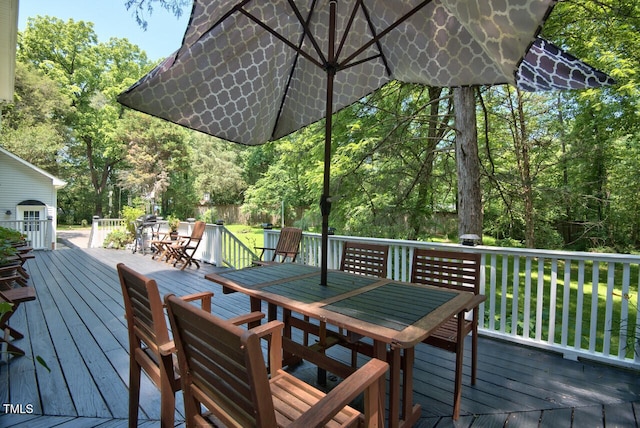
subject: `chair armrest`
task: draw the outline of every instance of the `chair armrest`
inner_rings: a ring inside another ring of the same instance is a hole
[[[262,260],[262,258],[266,250],[270,250],[274,251],[276,250],[275,248],[263,247],[254,247],[254,250],[259,250],[261,251],[259,256],[259,260]]]
[[[281,336],[285,324],[281,321],[276,321],[274,320],[256,327],[255,327],[250,330],[259,336],[257,337],[263,338],[269,335],[273,335],[274,333],[279,331]]]
[[[341,382],[315,405],[293,422],[290,426],[304,428],[315,426],[323,426],[337,413],[361,393],[365,392],[365,426],[369,426],[366,421],[375,420],[382,420],[384,416],[384,409],[380,408],[379,396],[381,392],[379,388],[385,388],[380,381],[385,375],[389,367],[388,363],[374,358]]]
[[[200,300],[202,301],[201,306],[202,309],[210,313],[211,311],[211,300],[214,294],[215,293],[209,292],[197,292],[199,293],[188,294],[190,295],[181,296],[180,299],[191,302],[191,301]]]
[[[255,321],[258,321],[264,318],[266,316],[262,312],[256,311],[246,314],[245,314],[228,319],[228,321],[235,325],[248,324]]]
[[[269,342],[269,355],[268,360],[271,373],[275,373],[282,368],[282,361],[283,357],[282,346],[282,334],[284,327],[284,323],[276,320],[254,327],[250,331],[254,333],[260,338],[267,339]]]
[[[163,356],[171,355],[171,354],[176,352],[176,348],[173,340],[159,346],[158,349],[159,354]]]

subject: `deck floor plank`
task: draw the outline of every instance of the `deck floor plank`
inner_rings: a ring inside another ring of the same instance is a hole
[[[560,409],[555,409],[547,410],[543,411],[541,416],[539,428],[547,428],[570,427],[571,425],[572,417],[572,413],[573,413],[571,408],[562,408]]]
[[[31,346],[30,355],[31,360],[37,356],[42,358],[51,371],[47,370],[39,364],[34,364],[33,366],[37,381],[38,392],[39,400],[27,401],[37,409],[42,409],[42,414],[53,415],[64,415],[77,416],[72,396],[72,392],[66,385],[66,379],[61,364],[60,356],[57,351],[49,327],[49,320],[46,314],[55,307],[54,303],[47,297],[48,293],[46,288],[37,290],[37,300],[23,305],[21,309],[25,309],[28,314]],[[49,276],[46,265],[41,263],[34,263],[31,259],[26,265],[31,277],[30,284],[49,284]],[[23,403],[31,397],[13,398],[10,399]],[[12,368],[16,361],[11,361]]]
[[[37,292],[39,301],[48,300],[51,304],[45,316],[62,370],[68,387],[71,392],[78,415],[94,417],[113,417],[99,387],[95,382],[89,365],[97,356],[95,344],[84,323],[73,307],[82,303],[77,299],[76,284],[70,281],[60,270],[61,266],[57,263],[49,265],[49,277],[45,287],[38,287]],[[109,370],[108,366],[103,366],[102,370]]]
[[[627,427],[634,426],[637,422],[632,403],[616,403],[614,404],[604,404],[604,419],[607,427]]]
[[[221,287],[204,279],[204,274],[218,269],[210,265],[180,271],[165,263],[152,260],[150,256],[115,250],[64,248],[54,251],[38,252],[36,258],[28,262],[27,269],[31,275],[30,283],[37,289],[38,300],[23,305],[12,319],[12,325],[24,329],[27,337],[16,343],[27,351],[28,358],[11,358],[9,365],[0,362],[0,398],[13,404],[33,404],[34,415],[0,414],[0,427],[60,426],[67,427],[113,427],[126,425],[128,396],[128,340],[122,298],[115,265],[120,261],[157,280],[162,294],[173,293],[181,295],[207,290],[214,292],[213,314],[227,318],[249,311],[249,299],[240,293],[223,295]],[[638,427],[637,416],[640,410],[640,378],[637,373],[590,362],[565,360],[553,353],[481,337],[478,361],[478,380],[475,386],[470,385],[470,340],[465,343],[465,353],[461,417],[457,422],[451,419],[455,355],[426,345],[417,346],[414,375],[415,401],[423,406],[422,417],[417,426],[424,428],[448,426],[473,428],[515,426],[570,426],[572,419],[574,427]],[[141,427],[157,427],[159,416],[159,392],[143,375],[139,419]],[[184,425],[182,394],[177,394],[176,425]],[[334,358],[350,361],[350,352],[338,347],[328,350]],[[34,361],[32,355],[41,355],[52,369],[51,373]],[[315,368],[303,366],[294,373],[315,373]]]
[[[573,419],[572,426],[576,428],[584,427],[599,428],[604,428],[605,426],[603,416],[603,405],[591,405],[593,406],[577,407],[573,409]]]

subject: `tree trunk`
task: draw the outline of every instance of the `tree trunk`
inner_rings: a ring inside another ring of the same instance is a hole
[[[454,101],[456,136],[456,155],[458,186],[458,229],[459,235],[468,234],[475,234],[482,238],[482,225],[483,221],[482,202],[482,197],[480,185],[480,167],[477,142],[477,126],[475,112],[475,100],[473,87],[454,88]]]

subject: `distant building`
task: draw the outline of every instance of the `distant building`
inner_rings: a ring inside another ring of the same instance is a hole
[[[10,152],[0,147],[0,226],[16,229],[27,235],[34,249],[55,249],[57,216],[57,190],[65,186],[66,182],[33,165]]]

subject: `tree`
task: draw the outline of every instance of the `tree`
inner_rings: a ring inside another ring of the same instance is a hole
[[[62,169],[63,163],[59,155],[69,135],[69,130],[65,125],[65,119],[70,113],[71,101],[61,90],[57,83],[30,66],[17,61],[16,66],[15,92],[14,103],[3,106],[2,115],[2,133],[0,133],[0,145],[31,163],[55,175],[63,175]]]
[[[112,174],[125,157],[125,149],[121,141],[115,138],[115,130],[124,110],[115,100],[116,95],[131,84],[151,66],[148,62],[144,53],[124,39],[112,39],[106,43],[98,43],[91,23],[70,20],[65,23],[60,19],[48,17],[37,17],[28,19],[26,30],[19,37],[18,60],[31,64],[53,80],[57,82],[62,92],[71,99],[72,111],[66,118],[66,124],[73,132],[66,142],[65,153],[72,164],[75,177],[70,177],[70,186],[91,186],[94,214],[102,216],[105,199]]]
[[[561,140],[556,117],[551,113],[556,106],[554,93],[544,94],[526,93],[508,86],[487,89],[482,96],[483,117],[487,131],[485,135],[484,171],[491,185],[487,197],[487,205],[496,206],[490,195],[497,194],[502,201],[498,212],[509,214],[502,221],[492,224],[488,229],[497,234],[524,241],[527,247],[535,248],[537,243],[550,244],[558,244],[551,230],[556,224],[560,209],[553,208],[562,206],[561,193],[561,180],[551,178],[560,171],[559,157]],[[508,224],[505,232],[503,224]],[[504,222],[508,217],[509,223]]]
[[[154,4],[158,4],[169,12],[173,13],[176,17],[180,17],[186,7],[192,4],[192,0],[126,0],[125,5],[127,9],[132,10],[138,24],[144,29],[146,29],[148,24],[147,22],[146,15],[152,15],[154,8]]]
[[[192,150],[192,169],[195,175],[194,187],[196,195],[204,199],[204,194],[209,195],[209,204],[242,204],[243,194],[247,187],[243,174],[242,148],[232,143],[228,143],[200,133],[193,132],[190,136],[190,146]]]
[[[126,149],[123,164],[117,173],[117,185],[128,191],[133,195],[141,197],[153,205],[161,202],[164,194],[170,186],[170,175],[179,172],[180,168],[189,157],[187,140],[189,132],[177,126],[141,113],[130,111],[123,113],[123,118],[117,122],[116,138]]]
[[[454,109],[456,118],[455,122],[456,132],[456,157],[458,184],[458,232],[459,236],[466,234],[474,234],[482,238],[483,232],[482,197],[480,183],[480,165],[478,153],[477,123],[475,113],[475,100],[473,88],[466,87],[453,89]]]

